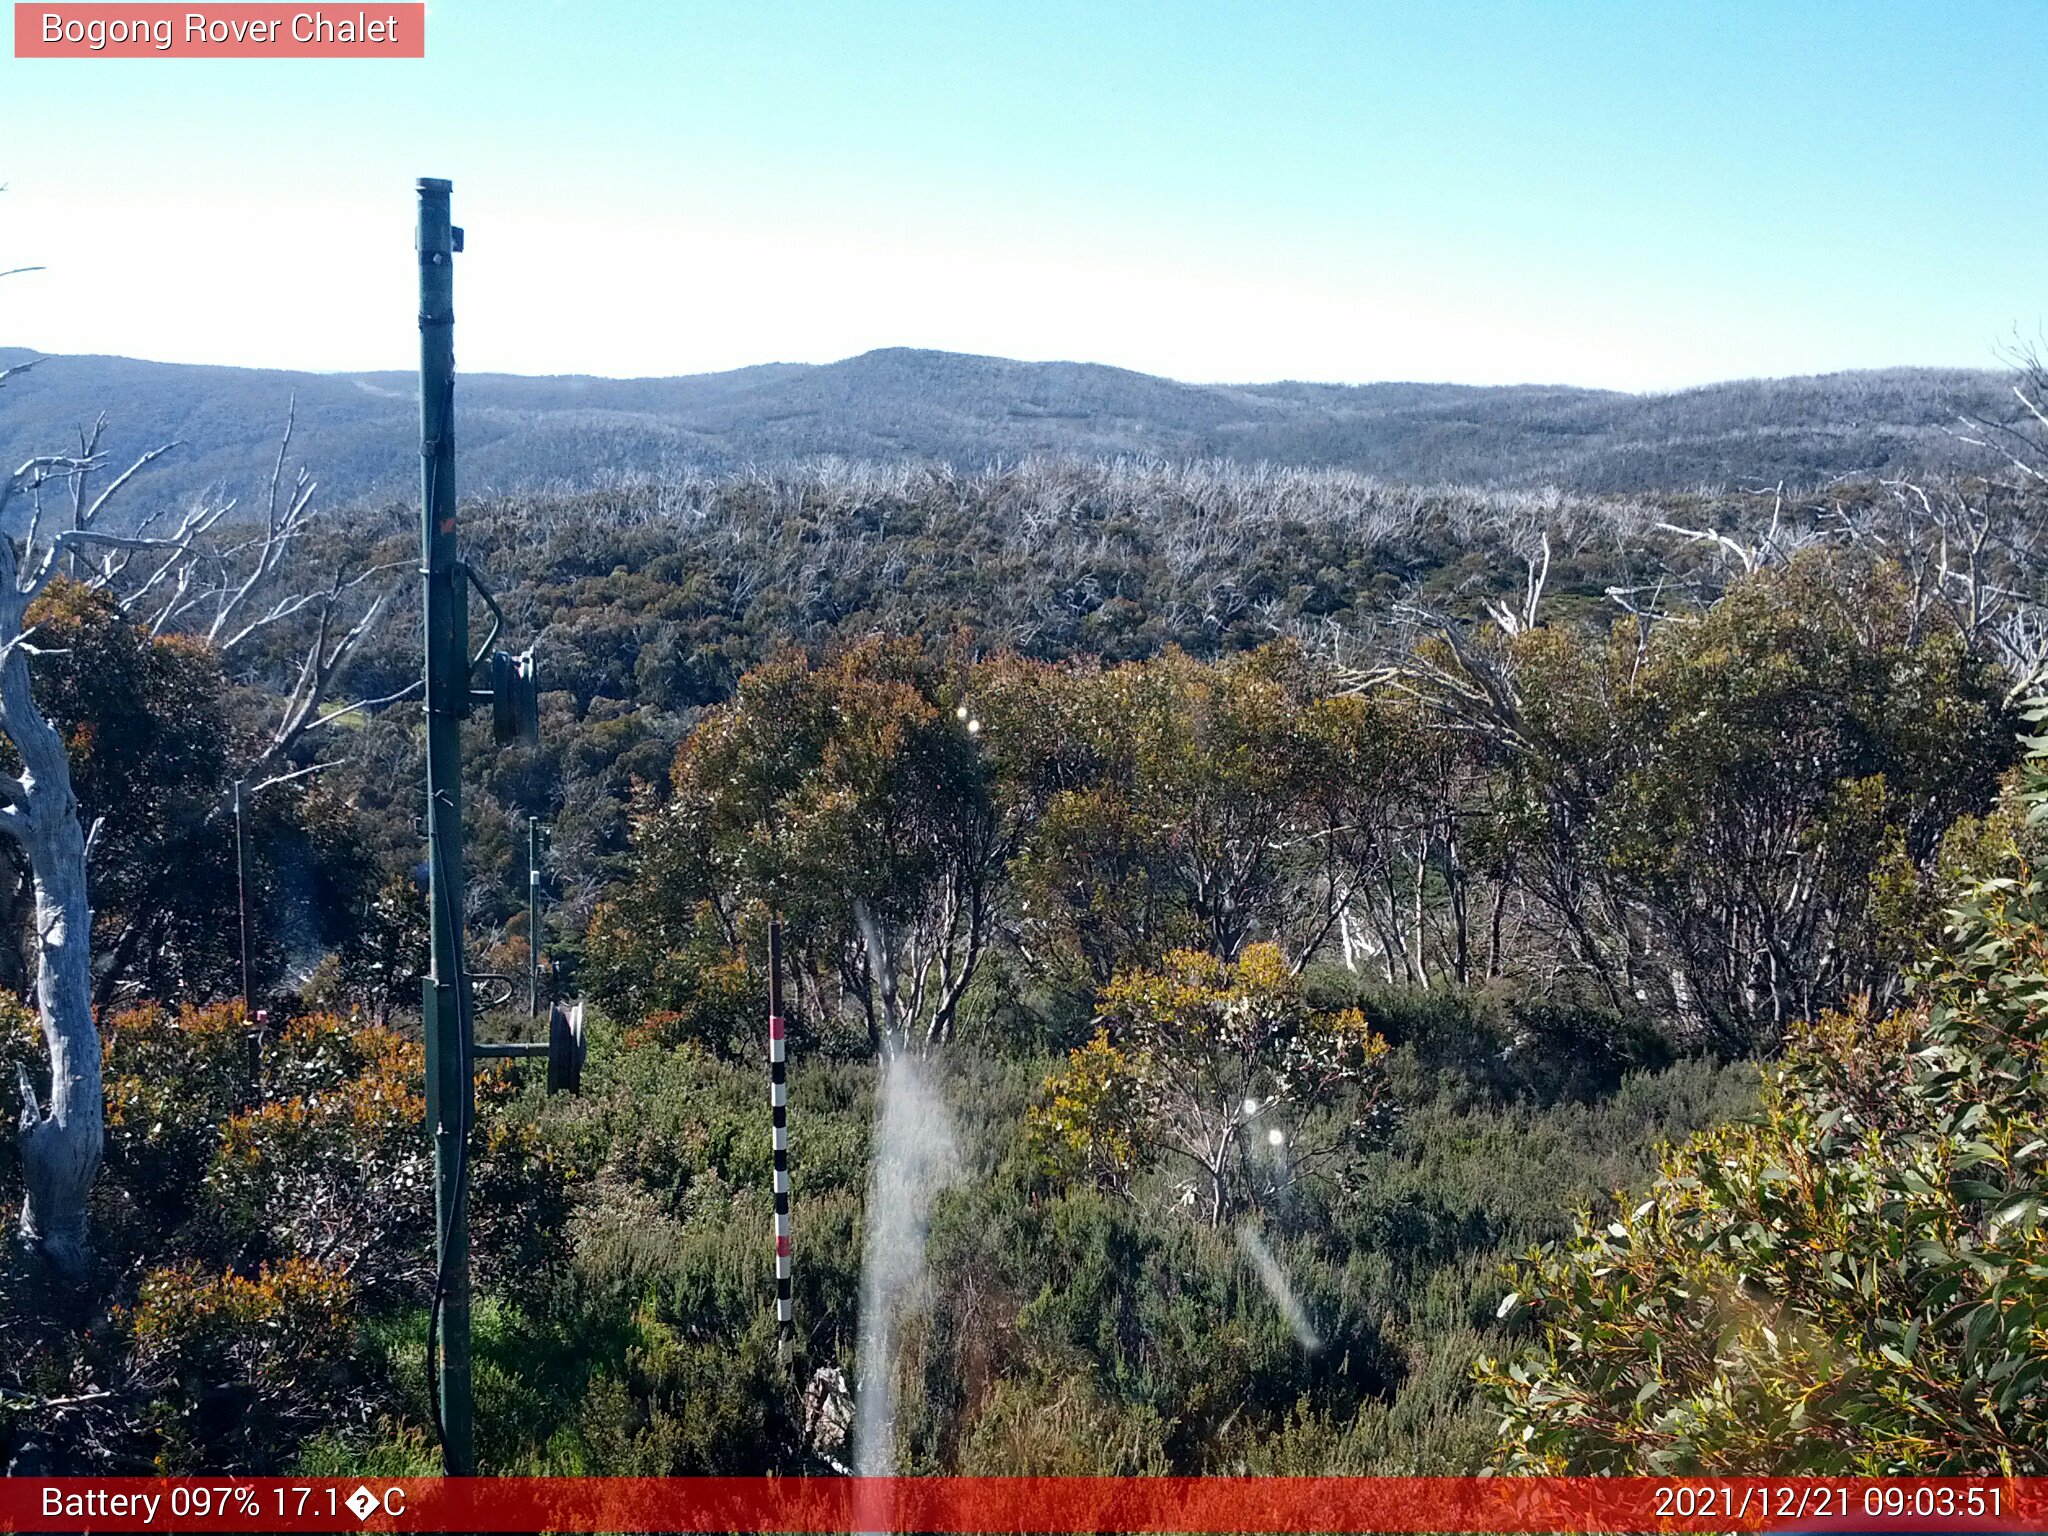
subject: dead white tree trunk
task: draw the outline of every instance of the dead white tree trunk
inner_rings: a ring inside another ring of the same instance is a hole
[[[86,887],[86,845],[64,740],[34,703],[28,664],[33,648],[23,622],[27,607],[47,578],[22,580],[11,539],[0,535],[0,730],[22,761],[18,777],[0,776],[0,825],[23,851],[33,879],[37,1002],[50,1068],[47,1101],[24,1069],[18,1075],[23,1102],[19,1121],[25,1192],[19,1231],[24,1242],[66,1277],[80,1274],[86,1262],[87,1200],[102,1157],[103,1117],[100,1044],[91,1010],[90,944],[91,916]],[[0,514],[16,488],[70,467],[65,460],[25,464],[0,490]]]
[[[21,1145],[26,1195],[20,1219],[21,1237],[63,1274],[76,1275],[86,1262],[87,1199],[102,1158],[103,1124],[100,1048],[90,1004],[90,914],[85,885],[85,841],[67,771],[25,793],[20,826],[10,824],[30,863],[34,878],[38,1009],[52,1073],[47,1105],[40,1105],[24,1072]],[[25,665],[12,658],[0,683],[6,732],[18,743],[33,732],[18,727],[17,699],[26,701]],[[40,729],[56,741],[54,729],[39,720]],[[62,763],[62,743],[57,741],[57,760]]]
[[[174,444],[145,453],[87,504],[85,482],[101,466],[97,428],[81,439],[82,455],[31,458],[0,482],[0,732],[21,762],[17,778],[0,774],[0,828],[22,849],[33,879],[37,1002],[51,1070],[47,1098],[25,1070],[21,1074],[20,1144],[27,1190],[19,1225],[23,1240],[62,1274],[75,1277],[87,1263],[88,1197],[102,1158],[104,1117],[100,1043],[92,1011],[91,919],[86,869],[91,840],[82,824],[63,736],[35,704],[28,661],[36,653],[26,615],[37,596],[67,567],[85,585],[117,592],[124,610],[158,634],[205,605],[203,637],[225,652],[262,629],[305,613],[317,621],[304,665],[270,743],[254,765],[290,779],[310,770],[286,768],[285,754],[314,730],[357,711],[397,700],[413,689],[328,710],[328,688],[385,611],[385,597],[372,594],[352,622],[342,617],[343,604],[387,567],[377,567],[305,592],[284,591],[262,613],[246,613],[251,598],[275,582],[286,555],[310,523],[311,483],[302,471],[292,496],[280,503],[276,490],[285,452],[281,446],[264,526],[248,537],[234,531],[225,549],[217,541],[232,502],[201,503],[164,533],[153,532],[159,512],[122,535],[95,526],[111,499],[142,469]],[[67,481],[73,497],[70,527],[42,538],[42,488]],[[6,512],[23,495],[30,511],[19,543],[6,532]]]

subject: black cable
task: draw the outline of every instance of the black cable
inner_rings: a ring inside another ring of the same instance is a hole
[[[466,1212],[469,1170],[469,1148],[473,1110],[467,1085],[457,1097],[461,1123],[458,1130],[454,1184],[446,1223],[438,1233],[435,1283],[430,1305],[426,1349],[426,1371],[436,1433],[442,1444],[446,1469],[448,1438],[438,1370],[441,1319],[446,1301],[456,1232],[461,1229]],[[451,954],[454,977],[460,1077],[466,1086],[473,1072],[468,1012],[466,979],[459,922],[452,922]],[[437,863],[437,878],[444,889],[450,889],[445,857],[438,837],[430,843]]]

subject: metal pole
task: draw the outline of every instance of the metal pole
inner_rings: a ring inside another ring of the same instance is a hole
[[[540,872],[539,865],[539,819],[535,816],[529,816],[528,936],[529,940],[529,1018],[538,1017],[539,989],[538,985]]]
[[[769,1047],[771,1098],[775,1272],[779,1360],[787,1366],[793,1349],[792,1251],[787,1128],[786,1032],[781,993],[781,926],[779,918],[772,918],[769,927]]]
[[[251,926],[248,895],[245,814],[245,780],[238,778],[233,785],[233,806],[237,868],[241,987],[244,1010],[244,1038],[248,1101],[252,1105],[262,1100],[262,1032],[253,1003],[251,952]]]
[[[254,1017],[251,965],[251,945],[246,854],[245,807],[245,780],[239,778],[233,782],[233,809],[238,882],[238,904],[240,931],[240,953],[241,989],[246,1021],[253,1021]]]
[[[437,1268],[433,1327],[439,1326],[438,1408],[445,1469],[451,1475],[473,1475],[467,1206],[469,1134],[474,1114],[471,999],[463,962],[463,856],[461,822],[460,725],[469,703],[466,575],[458,559],[453,429],[452,258],[460,240],[450,221],[450,182],[423,178],[418,183],[418,228],[425,708],[427,729],[427,828],[431,923],[431,970],[423,988],[427,1121],[434,1151]]]

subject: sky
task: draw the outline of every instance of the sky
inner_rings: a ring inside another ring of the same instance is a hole
[[[1721,379],[1900,365],[1992,366],[2048,322],[2048,1],[1699,0],[901,0],[431,0],[425,60],[0,60],[0,267],[43,266],[0,283],[0,345],[254,366],[349,370],[415,366],[412,181],[450,177],[469,245],[456,271],[461,366],[523,374],[682,375],[772,361],[825,362],[886,345],[1104,363],[1195,381],[1400,379],[1670,389]]]

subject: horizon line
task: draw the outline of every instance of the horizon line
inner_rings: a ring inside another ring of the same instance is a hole
[[[768,368],[827,369],[890,353],[1009,364],[1029,368],[1071,367],[1102,370],[1193,389],[1270,389],[1291,385],[1346,390],[1398,387],[1441,388],[1480,391],[1549,390],[1644,399],[1673,396],[1731,386],[1906,373],[1996,376],[2014,373],[2013,366],[1907,363],[1829,369],[1806,373],[1737,375],[1663,388],[1641,389],[1537,380],[1481,384],[1452,379],[1387,378],[1347,381],[1292,376],[1265,380],[1190,380],[1101,361],[1070,358],[1029,358],[928,347],[888,344],[823,362],[772,359],[724,368],[675,373],[611,374],[588,372],[525,373],[496,369],[460,371],[462,377],[540,381],[585,380],[606,383],[661,383],[722,377]],[[373,375],[412,375],[414,368],[324,368],[265,364],[204,362],[109,352],[56,352],[15,344],[0,344],[0,352],[24,352],[39,362],[69,359],[131,362],[156,367],[214,369],[253,373],[293,374],[319,378],[350,379]]]

